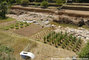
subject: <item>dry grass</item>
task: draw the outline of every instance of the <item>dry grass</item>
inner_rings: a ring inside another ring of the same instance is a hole
[[[77,54],[74,53],[74,52],[62,49],[63,48],[56,48],[52,46],[48,45],[38,41],[32,40],[34,39],[30,40],[29,39],[29,38],[16,34],[10,31],[4,31],[0,30],[0,44],[8,46],[12,48],[13,50],[14,48],[14,54],[17,60],[22,60],[20,57],[19,53],[23,50],[25,49],[26,52],[28,50],[35,54],[36,58],[33,60],[49,60],[53,57],[59,57],[57,58],[61,57],[59,58],[66,57],[71,57]],[[20,30],[17,32],[23,31],[21,33],[27,34],[27,32],[28,34],[33,33],[31,35],[36,33],[40,31],[42,28],[41,29],[37,26],[34,27],[34,25],[30,26],[28,27],[30,28],[27,27]],[[29,43],[29,47],[27,47],[28,45]],[[30,33],[28,33],[29,32],[30,30]],[[43,32],[42,33],[43,35]]]
[[[51,58],[64,58],[71,57],[72,59],[72,56],[76,56],[76,54],[74,52],[70,51],[60,48],[56,48],[47,44],[41,43],[42,42],[37,42],[37,47],[36,47],[31,50],[30,51],[34,53],[36,57],[35,58],[34,60],[51,60]]]
[[[0,29],[0,44],[5,45],[6,45],[13,48],[14,50],[14,54],[17,59],[18,60],[22,60],[20,57],[19,53],[23,50],[25,49],[25,51],[29,50],[31,52],[35,54],[36,58],[33,60],[49,60],[53,57],[55,57],[59,58],[60,56],[60,58],[67,57],[71,57],[77,54],[74,53],[74,52],[62,49],[63,48],[56,48],[52,46],[42,43],[38,41],[36,41],[32,39],[32,41],[30,38],[30,40],[26,37],[21,36],[10,32],[8,31],[9,32],[5,31],[1,31]],[[29,47],[26,46],[29,44]]]
[[[30,41],[29,40],[29,39],[19,36],[15,34],[4,31],[1,31],[0,29],[0,44],[11,47],[13,50],[14,48],[14,54],[18,60],[20,57],[19,53],[29,44],[33,47],[34,47],[34,42]]]

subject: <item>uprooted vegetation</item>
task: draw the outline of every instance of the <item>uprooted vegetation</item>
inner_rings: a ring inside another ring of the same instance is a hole
[[[44,38],[44,43],[46,43],[52,45],[56,47],[59,47],[60,46],[64,49],[72,50],[72,51],[76,52],[80,51],[82,43],[82,42],[81,38],[77,38],[71,34],[66,33],[65,31],[65,33],[59,32],[61,33],[52,32],[50,33],[46,36]]]

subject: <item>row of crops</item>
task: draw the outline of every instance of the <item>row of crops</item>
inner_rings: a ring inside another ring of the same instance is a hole
[[[51,32],[53,30],[51,28],[47,28],[45,29],[44,29],[36,34],[31,36],[31,38],[39,41],[39,39],[42,43],[43,41],[44,36]]]
[[[71,34],[66,33],[65,31],[65,33],[59,32],[61,33],[57,33],[53,31],[54,32],[49,33],[48,35],[44,37],[44,43],[46,43],[54,46],[58,48],[58,47],[62,47],[64,49],[73,50],[71,51],[78,52],[80,50],[82,42],[81,38],[77,38]]]
[[[17,22],[14,24],[12,24],[3,28],[6,30],[13,29],[18,29],[23,28],[29,26],[29,23],[25,22]]]

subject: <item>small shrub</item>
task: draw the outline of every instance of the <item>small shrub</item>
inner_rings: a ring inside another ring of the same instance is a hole
[[[28,22],[26,25],[27,26],[29,26]]]
[[[47,8],[48,6],[48,2],[47,1],[43,1],[41,4],[41,5],[43,8]]]
[[[11,25],[10,28],[13,29],[14,27],[14,25]]]
[[[20,25],[16,24],[15,27],[18,27]]]
[[[40,5],[37,3],[35,3],[36,8],[38,6]]]
[[[16,29],[19,29],[19,27],[16,27]]]
[[[23,25],[25,23],[21,22],[20,21],[20,25]]]
[[[26,6],[29,4],[29,0],[22,0],[21,3],[21,5]]]
[[[21,25],[20,28],[23,28],[23,25]]]
[[[24,22],[24,24],[27,24],[27,22]]]

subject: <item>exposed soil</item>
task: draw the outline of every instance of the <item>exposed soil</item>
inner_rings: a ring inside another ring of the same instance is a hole
[[[40,25],[31,24],[30,26],[16,30],[14,32],[21,35],[26,36],[30,36],[40,31],[42,28]]]

